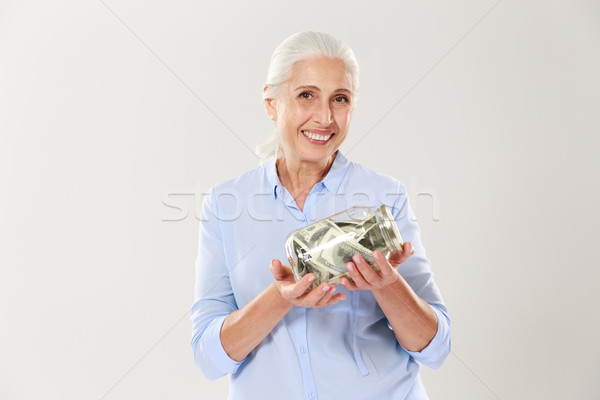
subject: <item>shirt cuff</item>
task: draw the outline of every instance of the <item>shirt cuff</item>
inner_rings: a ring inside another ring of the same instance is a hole
[[[416,360],[434,369],[439,368],[443,363],[450,352],[451,345],[449,319],[436,306],[430,304],[437,318],[437,330],[436,334],[429,344],[424,349],[419,352],[415,352],[406,350],[408,354],[412,356]]]
[[[229,357],[222,345],[220,338],[220,334],[222,326],[227,316],[226,314],[213,320],[204,333],[204,350],[211,361],[223,374],[231,374],[235,373],[244,360],[240,361],[236,361]]]

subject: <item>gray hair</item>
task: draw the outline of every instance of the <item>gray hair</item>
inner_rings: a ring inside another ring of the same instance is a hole
[[[277,47],[272,55],[266,81],[266,89],[263,93],[263,100],[270,99],[277,99],[280,93],[281,85],[288,80],[292,66],[298,62],[313,58],[327,57],[343,61],[352,78],[352,84],[353,96],[352,103],[356,104],[358,98],[359,78],[359,67],[352,49],[342,41],[326,33],[308,31],[296,33],[287,38]],[[272,158],[279,158],[280,136],[276,129],[269,139],[256,147],[256,152],[261,160],[261,164]]]

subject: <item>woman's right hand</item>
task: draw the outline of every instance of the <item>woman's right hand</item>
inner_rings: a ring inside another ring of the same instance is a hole
[[[275,279],[274,286],[277,288],[283,299],[294,305],[304,307],[319,307],[333,305],[346,298],[345,294],[341,293],[335,294],[336,286],[324,282],[310,291],[306,292],[315,279],[315,275],[311,273],[307,274],[300,280],[296,283],[291,269],[287,266],[283,266],[278,259],[273,259],[270,265],[270,269]]]

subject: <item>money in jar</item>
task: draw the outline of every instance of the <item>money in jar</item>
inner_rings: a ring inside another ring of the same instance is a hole
[[[384,205],[377,207],[369,207],[358,205],[292,232],[287,237],[285,247],[290,266],[297,281],[307,274],[312,273],[317,277],[311,285],[311,289],[323,282],[338,284],[341,277],[345,276],[349,277],[345,265],[352,260],[352,256],[359,254],[377,271],[377,267],[372,256],[372,251],[379,251],[388,259],[393,252],[402,251],[402,239],[394,219],[388,207]]]

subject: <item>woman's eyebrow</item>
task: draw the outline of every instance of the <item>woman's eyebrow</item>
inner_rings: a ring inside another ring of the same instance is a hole
[[[303,85],[298,87],[293,91],[302,90],[300,89],[304,90],[308,89],[313,90],[319,92],[322,90],[316,86],[310,85]],[[338,88],[340,89],[336,89],[335,92],[345,92],[351,95],[353,93],[349,90],[344,88]]]
[[[317,91],[321,91],[319,90],[321,89],[315,86],[309,85],[303,85],[296,88],[295,91],[302,89],[309,89]]]

